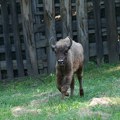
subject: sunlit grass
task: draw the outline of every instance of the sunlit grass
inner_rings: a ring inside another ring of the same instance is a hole
[[[92,63],[90,63],[85,67],[84,72],[83,82],[84,86],[85,96],[81,98],[80,99],[78,91],[79,89],[78,82],[76,79],[74,96],[72,97],[67,97],[63,100],[61,99],[61,95],[57,89],[55,83],[55,76],[56,75],[52,74],[48,76],[44,76],[28,77],[21,79],[19,79],[14,82],[13,81],[6,84],[0,83],[0,120],[101,120],[105,119],[110,120],[119,120],[120,116],[120,64],[111,65],[107,64],[104,64],[100,66],[99,67]],[[110,99],[111,103],[110,101],[107,105],[98,104],[94,106],[90,106],[90,102],[94,99],[92,98],[106,98]],[[22,111],[18,111],[14,113],[13,112],[14,108],[18,108],[22,109]]]

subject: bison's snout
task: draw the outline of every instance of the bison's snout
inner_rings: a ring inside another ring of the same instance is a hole
[[[59,65],[64,65],[64,60],[63,59],[59,59],[58,62]]]

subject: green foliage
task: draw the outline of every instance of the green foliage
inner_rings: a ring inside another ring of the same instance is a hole
[[[15,81],[10,82],[7,84],[0,83],[0,120],[55,120],[101,120],[105,119],[114,120],[119,120],[120,116],[120,64],[113,65],[105,64],[104,64],[100,66],[99,67],[92,63],[90,63],[86,66],[85,67],[83,80],[84,78],[84,84],[85,96],[81,98],[78,93],[79,88],[78,83],[76,79],[74,96],[72,97],[67,97],[63,100],[61,99],[61,95],[57,89],[55,84],[55,76],[54,74],[43,76],[29,77],[18,79]],[[97,104],[93,106],[90,105],[91,101],[95,98],[105,98],[103,97],[111,99],[109,103],[105,105],[99,104]],[[18,111],[15,111],[15,108],[20,109],[22,109]]]

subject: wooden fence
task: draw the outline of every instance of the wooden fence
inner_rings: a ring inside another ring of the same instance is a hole
[[[94,61],[98,64],[105,62],[114,63],[119,61],[120,51],[119,41],[120,29],[120,0],[0,0],[0,80],[5,79],[11,79],[15,77],[21,77],[27,75],[33,75],[38,74],[49,73],[54,71],[55,58],[54,54],[51,50],[50,45],[50,38],[52,37],[57,40],[65,37],[69,35],[76,41],[82,43],[85,53],[85,58],[86,62],[90,60]]]

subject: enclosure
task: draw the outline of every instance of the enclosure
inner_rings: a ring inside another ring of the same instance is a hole
[[[120,26],[120,0],[0,0],[0,80],[8,78],[11,79],[15,77],[19,77],[29,75],[33,75],[46,73],[50,73],[54,71],[55,58],[54,54],[51,50],[50,46],[50,42],[51,36],[57,40],[64,38],[69,35],[76,41],[81,43],[83,45],[85,53],[85,61],[87,62],[92,60],[98,64],[105,62],[114,63],[119,62],[120,48],[119,44]]]

